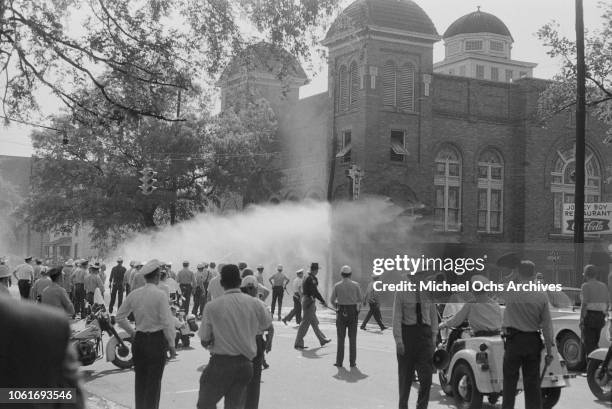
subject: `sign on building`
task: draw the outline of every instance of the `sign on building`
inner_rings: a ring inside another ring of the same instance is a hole
[[[612,203],[584,203],[584,234],[612,234]],[[566,203],[563,205],[562,226],[562,234],[572,234],[574,231],[574,203]]]

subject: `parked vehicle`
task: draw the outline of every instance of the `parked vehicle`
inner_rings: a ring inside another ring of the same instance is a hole
[[[106,360],[112,363],[119,368],[124,369],[133,367],[132,350],[132,341],[129,335],[124,331],[117,332],[105,307],[103,304],[95,304],[91,307],[91,311],[86,318],[86,324],[84,329],[72,331],[71,339],[77,350],[79,360],[83,366],[87,366],[102,358],[106,355]],[[110,338],[106,341],[106,348],[104,348],[103,339],[103,333],[107,333]]]
[[[608,351],[608,348],[599,348],[588,355],[587,372],[587,382],[592,393],[601,401],[610,402],[612,399],[612,359],[604,369],[602,365]]]
[[[465,409],[480,409],[485,395],[491,404],[495,404],[502,395],[504,342],[501,336],[474,337],[465,336],[455,341],[452,347],[453,353],[451,357],[446,350],[446,340],[439,346],[434,357],[434,363],[437,368],[441,387],[446,394],[454,397],[457,408]],[[570,376],[564,363],[555,349],[553,361],[545,367],[545,354],[543,350],[541,367],[543,371],[541,386],[543,409],[552,409],[559,400],[562,388],[569,386]],[[518,389],[523,390],[522,375],[518,383]],[[469,328],[465,328],[462,334],[469,334]]]

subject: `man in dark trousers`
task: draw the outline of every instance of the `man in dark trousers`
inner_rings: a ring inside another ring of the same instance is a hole
[[[294,306],[288,315],[283,318],[283,322],[286,326],[291,320],[295,316],[296,323],[299,325],[302,319],[302,306],[301,304],[302,292],[303,276],[304,270],[300,268],[296,273],[296,278],[292,281],[293,300]]]
[[[361,325],[361,330],[366,330],[366,326],[372,315],[379,326],[381,331],[385,330],[387,328],[382,321],[382,316],[380,311],[379,292],[374,289],[374,284],[382,278],[378,275],[372,275],[372,281],[368,285],[363,301],[363,305],[369,304],[369,310]]]
[[[86,294],[84,284],[86,275],[88,274],[86,268],[87,270],[88,260],[78,260],[77,264],[78,266],[71,276],[71,280],[74,291],[73,295],[74,299],[75,314],[78,313],[82,319],[85,317],[85,306],[84,308],[85,298]]]
[[[13,275],[16,279],[20,294],[22,299],[28,299],[30,294],[30,290],[34,280],[34,270],[32,264],[32,258],[33,257],[29,256],[24,259],[25,262],[17,266],[13,272]]]
[[[112,268],[109,280],[109,288],[111,291],[111,297],[109,307],[109,312],[112,313],[114,305],[118,294],[118,308],[121,307],[123,300],[124,282],[124,278],[126,273],[126,269],[123,265],[123,261],[122,258],[117,258],[117,265]]]
[[[208,290],[208,286],[211,279],[212,275],[208,269],[208,265],[205,263],[201,263],[197,265],[197,270],[195,274],[195,280],[194,303],[192,314],[199,318],[203,315],[203,310],[205,306],[207,298]]]
[[[337,338],[337,352],[335,366],[339,367],[343,366],[345,338],[348,330],[349,342],[349,359],[350,367],[356,367],[356,341],[358,321],[359,307],[362,301],[362,296],[359,284],[351,279],[352,271],[349,265],[345,265],[341,269],[342,280],[335,284],[331,296],[331,304],[336,305],[337,311],[336,316]]]
[[[129,333],[133,340],[133,355],[135,374],[135,391],[136,409],[158,409],[160,400],[161,384],[168,349],[172,358],[176,356],[174,345],[175,330],[166,293],[158,287],[161,269],[161,263],[155,259],[148,262],[140,271],[146,282],[145,286],[131,292],[117,312],[117,324]],[[134,314],[135,330],[129,323],[127,318],[130,313]]]
[[[427,292],[421,291],[420,282],[425,280],[423,271],[407,276],[414,287],[414,291],[408,291],[396,292],[393,307],[393,335],[395,339],[398,365],[399,393],[399,409],[407,409],[410,392],[412,386],[415,369],[419,380],[419,388],[416,409],[427,409],[432,381],[433,365],[432,359],[438,330],[438,317],[435,303]]]
[[[580,325],[585,356],[587,356],[594,350],[598,348],[601,331],[605,325],[609,306],[609,298],[607,285],[597,279],[597,267],[593,265],[587,265],[584,269],[585,282],[581,285],[581,312]]]
[[[316,263],[311,263],[310,272],[307,278],[304,280],[302,288],[303,292],[302,302],[303,318],[298,330],[294,346],[296,349],[301,350],[308,349],[304,344],[304,337],[307,333],[311,325],[319,341],[321,346],[331,342],[322,332],[319,328],[319,322],[316,313],[316,300],[318,300],[326,307],[328,306],[318,290],[318,281],[316,277],[320,266]]]
[[[503,366],[503,409],[514,409],[519,371],[522,367],[525,404],[525,409],[538,409],[542,407],[540,388],[540,369],[541,353],[543,348],[540,331],[544,337],[544,345],[546,349],[546,362],[550,362],[552,358],[553,334],[548,298],[546,293],[538,291],[507,291],[504,296],[506,306],[503,316],[502,328],[505,335],[505,350]],[[518,281],[523,285],[528,285],[535,282],[535,265],[532,261],[522,260],[518,267]]]
[[[190,262],[184,260],[183,265],[183,269],[179,271],[177,277],[177,281],[180,287],[181,293],[184,298],[182,309],[184,310],[185,314],[189,314],[189,309],[192,293],[196,285],[194,272],[189,269]]]
[[[277,313],[279,322],[281,319],[281,315],[282,303],[285,290],[286,286],[290,281],[288,277],[283,273],[283,266],[278,264],[277,268],[277,272],[272,276],[269,279],[272,289],[271,313],[273,317],[274,315],[276,303],[278,307]]]

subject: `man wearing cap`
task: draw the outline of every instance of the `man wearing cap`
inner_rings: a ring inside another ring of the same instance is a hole
[[[32,257],[30,256],[24,259],[25,262],[17,266],[13,272],[13,275],[17,281],[18,288],[22,299],[28,299],[30,291],[34,278],[34,272],[32,264]]]
[[[43,262],[41,259],[37,258],[35,259],[35,263],[33,266],[33,283],[34,283],[40,278],[41,278],[43,267]]]
[[[193,289],[196,285],[194,272],[189,269],[190,262],[186,260],[183,263],[183,269],[178,273],[177,277],[177,281],[184,299],[182,308],[185,312],[185,314],[188,314]]]
[[[0,264],[0,296],[5,295],[10,296],[9,290],[11,274],[8,266],[4,264]]]
[[[202,315],[206,303],[208,287],[211,279],[210,271],[208,271],[208,265],[205,263],[201,263],[197,265],[197,270],[195,274],[195,280],[194,303],[192,314],[196,315],[199,319]]]
[[[270,277],[269,281],[272,287],[272,292],[271,313],[273,317],[276,303],[278,303],[278,320],[281,321],[281,313],[283,296],[287,285],[290,281],[288,277],[283,273],[283,266],[279,264],[277,267],[277,273]]]
[[[285,325],[292,320],[295,315],[296,324],[300,325],[302,318],[302,308],[301,301],[302,293],[303,273],[303,269],[299,269],[296,273],[296,277],[293,281],[292,286],[294,307],[286,317],[282,320]]]
[[[172,269],[172,262],[168,262],[166,265],[167,269],[168,278],[171,278],[176,281],[177,277],[177,275]]]
[[[265,287],[264,274],[263,276],[264,270],[264,266],[260,264],[257,268],[257,273],[256,278],[259,284],[260,284],[258,292],[258,297],[264,301],[267,297],[268,296],[264,297],[264,293],[261,289],[261,287]]]
[[[41,270],[39,279],[34,282],[30,291],[30,299],[35,302],[40,302],[41,298],[40,298],[43,291],[51,284],[51,280],[47,274],[46,268],[42,268]]]
[[[52,283],[41,292],[41,304],[50,306],[61,310],[66,314],[72,316],[75,312],[74,307],[68,296],[68,294],[65,289],[60,284],[62,280],[62,268],[56,267],[49,270],[48,275]]]
[[[327,304],[321,295],[318,290],[318,281],[316,277],[320,266],[316,262],[311,264],[309,276],[304,281],[302,287],[303,294],[302,301],[303,318],[300,324],[294,345],[295,348],[299,350],[308,349],[304,344],[304,338],[311,325],[322,347],[331,341],[322,332],[319,328],[319,322],[316,313],[316,300],[319,300],[327,308]]]
[[[84,286],[86,295],[86,299],[89,304],[92,305],[94,304],[94,294],[96,289],[99,289],[102,296],[104,293],[104,285],[99,275],[100,266],[98,261],[90,266],[89,270],[89,274],[85,276],[84,282]]]
[[[546,347],[546,361],[550,362],[552,358],[552,348],[554,344],[553,331],[548,299],[546,293],[538,291],[507,291],[504,295],[506,306],[503,316],[502,328],[505,334],[505,350],[503,366],[503,409],[511,409],[515,407],[515,402],[519,372],[522,368],[525,404],[526,408],[541,408],[540,377],[540,364],[542,348]],[[523,259],[518,266],[518,277],[521,284],[533,283],[535,279],[535,266],[533,262]],[[543,334],[545,342],[543,347],[541,338]]]
[[[416,369],[419,381],[419,386],[416,409],[427,409],[432,381],[434,347],[438,332],[438,314],[436,305],[430,294],[420,289],[420,283],[425,279],[422,272],[414,275],[408,275],[408,279],[413,283],[416,291],[403,291],[395,293],[393,308],[393,335],[395,340],[398,365],[399,391],[399,409],[407,409],[409,397]]]
[[[598,348],[601,331],[605,325],[608,311],[610,305],[607,285],[597,279],[597,267],[593,265],[588,265],[584,267],[584,274],[585,281],[581,287],[581,306],[580,325],[585,356],[587,356],[594,350]]]
[[[73,302],[73,295],[72,282],[71,278],[74,271],[74,260],[70,259],[64,262],[64,264],[62,268],[62,272],[60,281],[60,285],[65,289],[71,302]]]
[[[130,281],[130,291],[133,291],[146,285],[146,281],[140,271],[143,268],[144,264],[142,261],[136,261],[135,264],[135,269],[132,273]]]
[[[86,275],[88,274],[86,268],[87,270],[88,261],[82,259],[77,262],[78,267],[77,268],[72,275],[71,279],[74,292],[74,300],[75,314],[79,313],[83,319],[85,312],[84,309],[84,303],[86,295],[84,284]]]
[[[154,259],[148,262],[140,271],[146,282],[145,286],[132,291],[118,310],[116,318],[118,324],[131,335],[134,341],[132,349],[135,373],[135,389],[136,409],[155,409],[159,408],[161,384],[166,358],[166,351],[169,350],[172,358],[176,356],[174,345],[175,330],[168,302],[168,297],[158,286],[160,278],[161,268],[160,262]],[[135,330],[129,323],[127,317],[132,312],[135,319]]]
[[[131,260],[129,264],[130,268],[127,271],[124,277],[125,293],[126,298],[127,296],[131,290],[130,284],[133,272],[135,271],[135,265],[136,261],[135,260]]]
[[[253,366],[253,375],[247,387],[246,394],[246,400],[245,409],[258,409],[259,402],[262,367],[267,368],[268,366],[265,362],[265,354],[271,351],[274,328],[272,322],[267,330],[259,332],[256,337],[257,351],[256,357],[252,360]],[[247,276],[242,279],[241,290],[244,293],[252,297],[256,297],[261,303],[264,308],[266,308],[265,304],[258,297],[258,288],[260,285],[255,276]],[[267,333],[264,340],[264,332],[268,332]]]
[[[372,315],[379,326],[381,331],[383,331],[387,328],[382,321],[382,317],[380,309],[379,292],[374,289],[374,284],[382,279],[380,275],[372,275],[370,283],[369,283],[364,296],[363,305],[369,304],[369,310],[366,315],[365,319],[363,320],[360,328],[363,330],[366,330],[366,326]]]
[[[109,288],[111,291],[111,295],[109,307],[109,312],[112,313],[115,302],[118,294],[118,309],[121,305],[123,300],[124,280],[126,269],[123,265],[123,259],[118,257],[117,261],[117,265],[112,268],[109,280]]]
[[[356,341],[358,321],[359,307],[363,300],[359,284],[351,279],[352,274],[352,270],[350,266],[344,265],[340,272],[342,280],[335,284],[330,299],[332,305],[336,305],[336,324],[338,341],[337,342],[337,352],[335,366],[339,367],[343,366],[345,339],[348,331],[349,343],[349,359],[350,367],[356,367]]]
[[[219,297],[225,293],[220,281],[221,279],[221,274],[219,274],[212,278],[209,284],[208,293],[209,301]],[[218,269],[219,273],[224,265],[224,264],[219,264]]]
[[[197,409],[214,409],[221,398],[225,398],[225,407],[240,409],[245,408],[246,388],[253,375],[253,366],[252,361],[257,355],[256,336],[269,328],[272,323],[270,314],[260,300],[242,293],[240,287],[242,282],[237,265],[223,265],[220,276],[221,284],[225,290],[224,295],[214,299],[206,305],[199,333],[202,345],[210,351],[211,357],[200,378],[200,388]]]
[[[242,261],[238,263],[239,273],[240,271],[241,278],[244,278],[245,276],[244,272],[247,267],[248,267],[247,263]]]

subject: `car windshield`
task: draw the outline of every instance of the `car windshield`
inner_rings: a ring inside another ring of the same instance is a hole
[[[561,291],[548,291],[547,293],[549,301],[552,307],[559,308],[571,308],[575,305],[573,301],[568,295]]]

